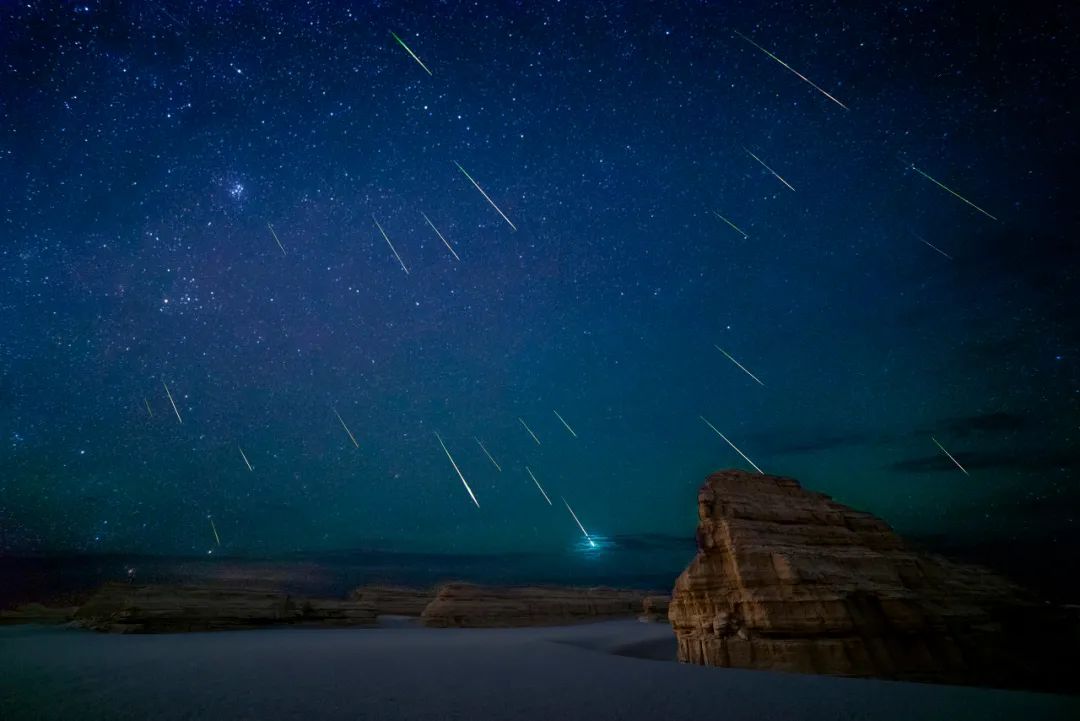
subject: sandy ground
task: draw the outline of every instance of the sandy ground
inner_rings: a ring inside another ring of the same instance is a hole
[[[705,668],[674,663],[674,640],[667,625],[615,621],[569,627],[516,629],[424,629],[397,622],[386,628],[349,630],[295,629],[157,636],[113,636],[56,627],[0,627],[0,718],[4,720],[240,719],[461,720],[555,720],[647,719],[651,721],[775,720],[996,719],[1080,719],[1080,698],[992,690]]]

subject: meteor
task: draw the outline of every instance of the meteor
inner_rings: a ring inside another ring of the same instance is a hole
[[[445,444],[437,432],[435,434],[441,446],[451,463],[477,508],[479,508],[479,504],[476,498],[453,458],[452,457]]]
[[[954,259],[949,255],[936,246],[932,244],[917,234],[912,233],[917,239],[926,245],[945,257],[950,260]]]
[[[744,146],[744,150],[754,159],[764,167],[787,187],[794,192],[796,190],[790,184],[752,152]]]
[[[563,418],[558,412],[553,409],[553,412],[570,433],[573,437],[577,438],[577,435],[567,422]]]
[[[702,416],[699,416],[703,422],[707,425],[741,456],[745,460],[759,472],[760,474],[765,475],[763,471],[755,464],[725,436],[712,424]]]
[[[238,445],[238,449],[249,471],[253,471],[253,468],[248,459],[242,448]]]
[[[166,391],[167,395],[179,421],[182,425],[182,421],[183,422],[172,396],[166,383],[163,380],[163,385]]]
[[[333,410],[339,421],[353,443],[356,448],[359,448],[359,445],[354,436],[342,418],[336,408]]]
[[[267,222],[267,226],[278,245],[284,255],[286,255],[286,252],[282,244],[271,225]]]
[[[401,265],[401,266],[408,276],[409,272],[384,230],[373,214],[372,218],[383,237],[386,242]]]
[[[531,470],[527,465],[526,470],[531,479],[532,479],[549,505],[553,505],[550,499]]]
[[[968,472],[953,456],[950,452],[943,447],[933,436],[930,436],[932,440],[943,453],[966,475],[971,476]]]
[[[991,219],[997,221],[998,219],[942,183],[935,179],[918,168],[912,163],[911,168],[924,177],[975,209]]]
[[[144,403],[148,412],[149,416],[149,417],[153,418],[153,413],[147,399],[144,396]]]
[[[715,211],[711,211],[714,215],[725,223],[737,232],[741,234],[745,239],[749,237],[746,233],[729,220]]]
[[[461,165],[455,161],[453,161],[454,163],[469,180],[508,224],[516,231],[516,227],[494,202],[483,189]]]
[[[537,437],[525,422],[524,420],[519,417],[519,421],[531,436],[538,446],[542,444]]]
[[[592,547],[596,546],[595,542],[591,538],[586,530],[583,526],[573,510],[565,499],[566,498],[560,497],[566,507],[581,530],[586,539]]]
[[[737,31],[733,31],[737,35],[767,55],[825,96],[847,111],[849,108],[833,96],[824,90],[787,64],[772,53],[756,43],[748,37]]]
[[[433,74],[427,67],[405,43],[405,42],[392,31],[391,34],[394,38],[409,54],[431,77]]]
[[[208,519],[212,528],[213,533],[218,547],[222,544],[220,542],[220,538],[216,529],[216,526],[211,516],[208,516]]]
[[[732,362],[736,365],[754,380],[764,387],[765,384],[746,368],[718,345],[714,344],[714,347]]]
[[[499,472],[501,472],[501,468],[484,445],[478,438],[474,437],[474,438],[481,448],[485,454],[493,464]]]
[[[421,213],[425,220],[438,236],[451,253],[452,253],[456,260],[460,261],[461,259],[438,229],[434,225],[431,220],[427,217],[425,213],[421,212]]]

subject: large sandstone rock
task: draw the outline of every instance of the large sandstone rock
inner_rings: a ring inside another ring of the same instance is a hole
[[[434,588],[416,588],[397,586],[373,584],[359,587],[350,593],[350,600],[359,601],[374,607],[376,615],[394,615],[419,617],[427,606],[434,598],[436,592]]]
[[[375,620],[374,608],[366,603],[355,601],[297,598],[278,592],[204,586],[134,585],[109,582],[76,611],[74,618],[77,625],[99,631],[149,633],[221,630],[282,625],[361,626],[373,625]]]
[[[880,519],[837,503],[826,495],[805,490],[793,479],[724,470],[709,477],[699,493],[698,555],[676,581],[669,612],[681,661],[706,665],[856,676],[1060,689],[1075,685],[1076,660],[1066,657],[1078,638],[1076,616],[1032,601],[1020,588],[986,570],[907,550],[898,536]]]
[[[556,625],[608,618],[636,616],[641,610],[646,592],[606,588],[542,587],[497,587],[455,582],[442,585],[422,615],[423,624],[430,627],[500,627]]]

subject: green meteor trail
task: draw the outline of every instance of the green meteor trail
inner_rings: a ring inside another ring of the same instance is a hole
[[[749,237],[746,233],[729,220],[715,211],[711,211],[714,215],[740,234],[746,239]]]
[[[430,76],[434,74],[427,67],[419,58],[405,43],[405,42],[392,31],[391,34],[394,38],[409,54]]]

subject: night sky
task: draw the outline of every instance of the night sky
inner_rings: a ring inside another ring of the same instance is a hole
[[[594,537],[693,536],[696,489],[711,470],[750,466],[698,417],[703,415],[759,466],[881,516],[908,535],[1076,546],[1080,529],[1080,340],[1077,235],[1077,16],[1067,3],[629,3],[164,2],[3,3],[0,28],[0,551],[261,554],[369,547],[437,552],[555,551],[583,547],[565,498]],[[473,489],[476,507],[437,440],[437,431]],[[821,93],[749,41],[753,41],[821,88]],[[547,503],[524,468],[529,467],[554,503]]]

